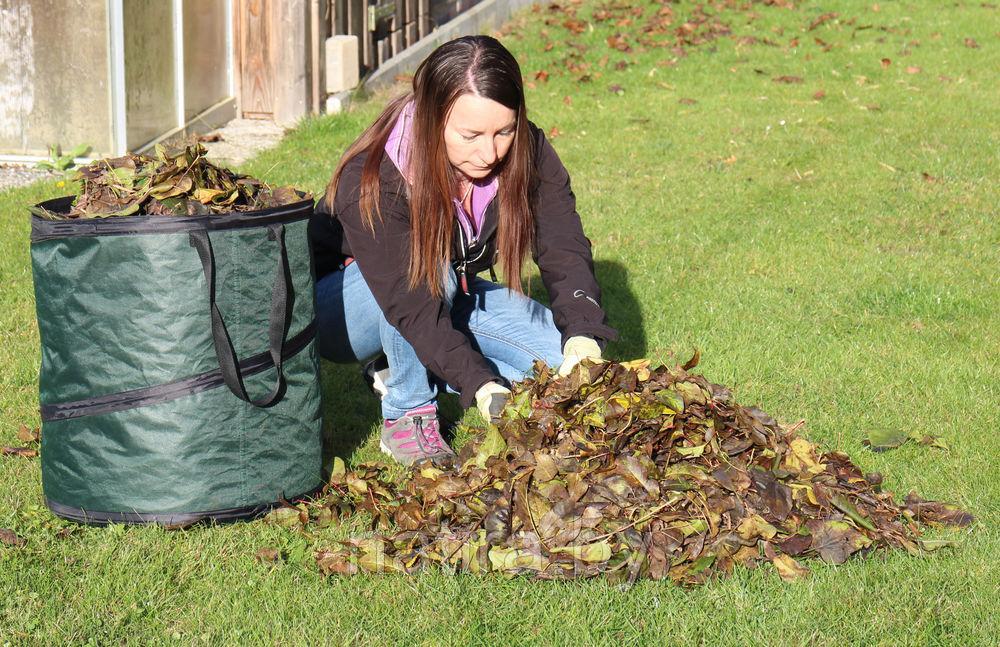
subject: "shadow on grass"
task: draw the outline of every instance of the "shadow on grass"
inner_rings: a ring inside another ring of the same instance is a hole
[[[602,305],[608,316],[608,323],[619,332],[619,340],[609,344],[605,351],[607,357],[619,360],[630,360],[644,357],[647,351],[647,343],[641,307],[636,296],[630,285],[627,269],[622,263],[610,260],[596,260],[595,265],[595,274],[602,293]],[[547,305],[551,302],[541,281],[536,278],[531,283],[529,292],[531,297]]]
[[[347,459],[366,442],[375,423],[381,420],[379,401],[370,391],[362,378],[360,364],[339,364],[321,360],[321,376],[323,391],[323,465],[328,467],[333,457],[338,456]]]

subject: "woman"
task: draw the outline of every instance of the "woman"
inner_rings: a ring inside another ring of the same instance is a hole
[[[475,403],[485,418],[498,414],[510,392],[506,385],[529,374],[535,360],[543,360],[566,374],[583,358],[600,358],[602,342],[616,337],[601,307],[589,242],[584,236],[567,172],[541,131],[527,120],[520,69],[515,59],[495,38],[471,35],[441,45],[416,70],[412,92],[391,102],[377,120],[347,149],[308,228],[316,262],[319,345],[322,356],[336,362],[362,361],[385,354],[382,449],[404,464],[454,455],[440,434],[436,405],[439,379],[458,392],[464,408]],[[552,302],[552,311],[522,294],[523,261],[531,251]],[[497,284],[494,263],[502,272],[507,287]],[[477,276],[488,268],[492,282]]]

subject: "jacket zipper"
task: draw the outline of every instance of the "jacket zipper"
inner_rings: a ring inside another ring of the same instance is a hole
[[[482,230],[479,236],[470,243],[467,243],[462,222],[458,222],[458,228],[460,243],[461,260],[456,269],[458,276],[460,286],[464,294],[469,295],[467,272],[468,263],[479,261],[486,252],[486,246],[484,245],[477,256],[472,259],[468,259],[468,254],[472,247],[476,242],[484,239]],[[484,215],[497,196],[493,196],[484,209]],[[490,265],[491,277],[495,275],[492,264]],[[470,225],[473,223],[470,218]],[[489,233],[493,233],[492,229]]]

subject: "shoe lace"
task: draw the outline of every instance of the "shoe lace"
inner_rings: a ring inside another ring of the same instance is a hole
[[[441,445],[442,439],[440,434],[435,431],[433,420],[426,427],[422,416],[414,416],[413,420],[416,431],[417,439],[423,441],[419,444],[426,446],[427,450],[439,452],[443,452],[445,448]]]

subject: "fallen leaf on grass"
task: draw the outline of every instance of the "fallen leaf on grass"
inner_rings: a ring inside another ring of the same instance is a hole
[[[683,105],[694,105],[698,103],[698,101],[692,98],[680,98],[677,102]]]
[[[979,49],[979,44],[975,39],[971,38],[965,38],[964,43],[966,47],[974,49]]]
[[[891,59],[887,58],[882,58],[881,61],[881,65],[883,69],[890,67],[891,63]]]
[[[5,456],[18,456],[26,458],[32,458],[36,457],[40,454],[37,450],[27,447],[2,447],[0,450],[0,455]]]
[[[897,448],[912,440],[922,445],[943,449],[949,449],[946,443],[940,437],[918,431],[879,430],[870,433],[867,438],[863,439],[862,444],[868,447],[874,452],[880,453]]]
[[[825,23],[838,17],[838,14],[835,12],[828,12],[823,14],[822,14],[810,23],[807,30],[810,31],[814,30],[818,27]]]
[[[905,70],[907,74],[911,74],[911,75],[920,73],[922,70],[922,68],[918,66],[908,66]]]
[[[547,82],[549,77],[549,72],[545,70],[540,70],[535,73],[534,77],[535,79],[543,82]]]
[[[262,548],[255,553],[255,558],[258,562],[265,563],[273,563],[281,561],[281,554],[276,548]]]
[[[631,52],[631,47],[627,41],[627,37],[619,33],[611,36],[606,39],[608,46],[616,50],[624,52]]]
[[[553,126],[548,133],[548,139],[554,139],[560,136],[561,133],[557,126]]]
[[[931,539],[926,540],[924,539],[918,539],[917,543],[921,550],[928,552],[936,551],[942,548],[951,547],[958,547],[959,542],[952,540],[947,540],[939,539],[935,540]]]
[[[801,565],[793,558],[787,555],[779,554],[774,556],[772,561],[781,579],[787,582],[798,580],[809,575],[809,570]]]
[[[682,365],[682,369],[686,371],[695,368],[699,364],[701,357],[700,349],[696,348],[691,358],[686,362]],[[731,158],[732,162],[736,161],[735,154]]]
[[[608,91],[621,97],[625,93],[624,89],[621,85],[617,84],[612,84],[614,85],[609,86]]]
[[[32,429],[22,423],[19,427],[17,434],[18,440],[24,443],[38,443],[40,440],[40,429],[38,428]]]
[[[971,514],[952,505],[923,499],[914,492],[910,492],[905,499],[905,508],[919,521],[925,523],[963,527],[970,525],[975,521],[975,517]]]
[[[21,547],[27,544],[25,540],[17,535],[14,531],[0,527],[0,544],[12,547]]]
[[[824,99],[826,96],[826,91],[822,89],[821,89],[817,91],[812,95],[813,99],[818,101]]]
[[[939,178],[933,176],[924,170],[921,175],[924,180],[929,183],[935,183],[939,181]]]
[[[803,82],[803,78],[798,76],[790,75],[784,75],[773,78],[773,81],[777,83],[796,84]]]

